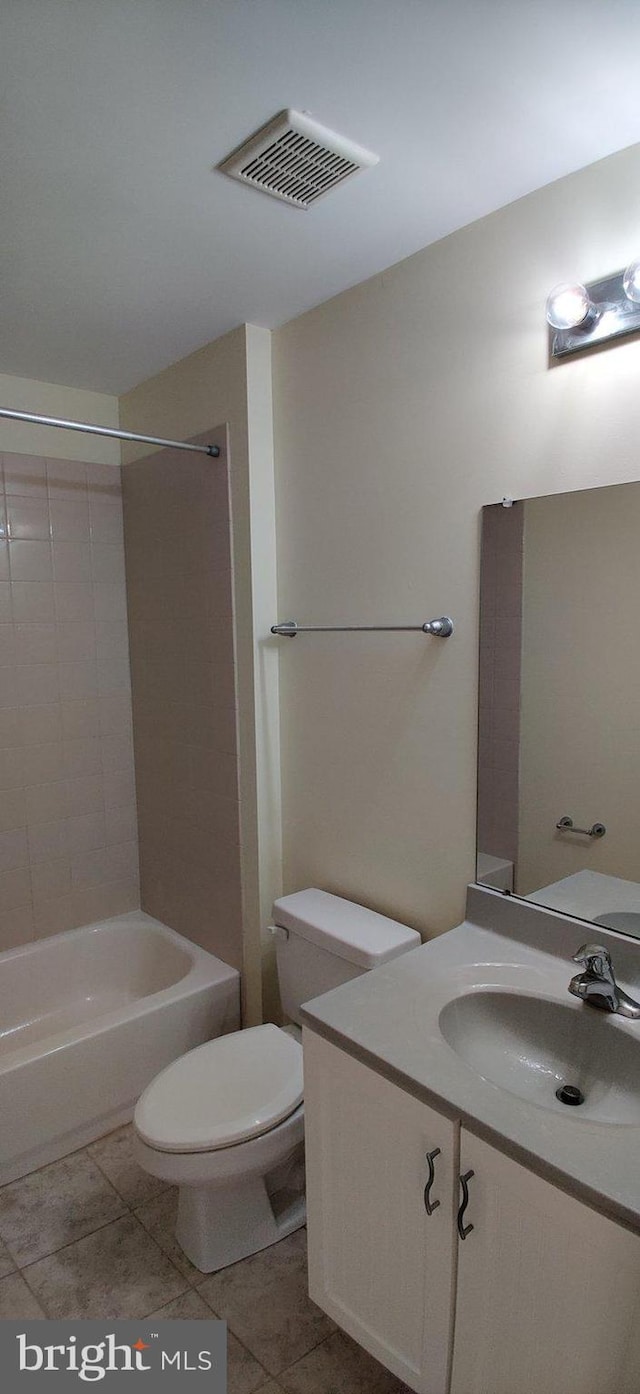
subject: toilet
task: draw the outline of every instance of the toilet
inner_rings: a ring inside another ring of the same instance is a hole
[[[134,1120],[136,1159],[147,1172],[180,1187],[176,1236],[187,1256],[201,1272],[214,1272],[278,1241],[304,1224],[304,1113],[300,1005],[420,945],[419,933],[384,916],[318,889],[308,889],[278,899],[273,909],[278,974],[283,1012],[295,1025],[282,1028],[268,1024],[234,1032],[203,1044],[174,1061],[149,1084],[137,1103]]]

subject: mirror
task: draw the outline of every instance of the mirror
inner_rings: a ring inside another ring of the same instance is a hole
[[[561,911],[640,937],[640,486],[634,483],[489,506],[483,509],[481,584],[477,881]]]

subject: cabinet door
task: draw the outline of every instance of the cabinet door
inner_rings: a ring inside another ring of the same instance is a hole
[[[304,1048],[310,1296],[361,1345],[419,1394],[447,1394],[452,1314],[457,1126],[326,1041],[305,1029]],[[440,1153],[432,1159],[433,1181],[427,1199],[440,1202],[428,1215],[424,1195],[430,1172],[426,1154]]]
[[[464,1221],[474,1228],[459,1245],[455,1334],[451,1394],[637,1394],[640,1387],[640,1237],[612,1222],[462,1129],[460,1173],[475,1172],[468,1183],[469,1201]]]

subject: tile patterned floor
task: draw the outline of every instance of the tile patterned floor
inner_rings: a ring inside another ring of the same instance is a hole
[[[142,1172],[133,1159],[131,1127],[126,1127],[55,1163],[0,1189],[0,1318],[44,1317],[224,1318],[228,1325],[228,1394],[409,1394],[406,1387],[346,1336],[308,1299],[306,1275],[306,1234],[303,1230],[219,1273],[206,1276],[194,1268],[178,1245],[173,1232],[178,1193]]]

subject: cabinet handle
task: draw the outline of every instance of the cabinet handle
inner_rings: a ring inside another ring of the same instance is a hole
[[[427,1215],[430,1217],[440,1204],[439,1199],[431,1200],[431,1190],[435,1177],[434,1160],[441,1152],[441,1148],[437,1148],[426,1154],[426,1159],[429,1171],[427,1183],[424,1189],[424,1204]]]
[[[469,1200],[468,1182],[475,1174],[473,1170],[469,1170],[465,1174],[460,1176],[460,1182],[462,1189],[462,1198],[458,1212],[457,1219],[457,1226],[459,1235],[461,1240],[465,1240],[468,1234],[474,1229],[474,1225],[471,1223],[465,1226],[463,1222],[466,1210]]]

